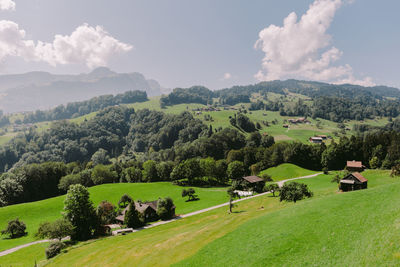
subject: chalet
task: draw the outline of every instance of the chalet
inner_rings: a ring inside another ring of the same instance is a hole
[[[317,135],[317,137],[321,137],[324,141],[325,140],[328,138],[327,135]]]
[[[243,180],[243,188],[249,190],[257,192],[262,192],[263,189],[265,185],[265,181],[261,178],[257,176],[247,176],[242,178]]]
[[[302,118],[292,119],[288,119],[288,122],[292,124],[303,123],[309,124],[310,122],[310,121],[303,117]]]
[[[322,144],[323,140],[321,137],[310,137],[309,140],[311,143],[320,144]]]
[[[348,191],[352,191],[356,190],[365,189],[367,188],[367,182],[369,181],[360,174],[361,173],[355,172],[353,173],[352,173],[343,178],[340,182],[340,190],[344,191],[344,192]]]
[[[353,160],[354,161],[347,161],[347,163],[345,169],[351,172],[362,172],[365,168],[361,161],[357,161]]]
[[[157,206],[158,200],[154,201],[148,202],[135,202],[135,207],[138,212],[143,215],[144,218],[146,222],[158,221],[159,217],[157,214]],[[129,208],[129,206],[127,206],[122,212],[122,214],[116,217],[116,221],[117,221],[122,224],[124,223],[125,215]],[[172,208],[175,209],[175,207]]]

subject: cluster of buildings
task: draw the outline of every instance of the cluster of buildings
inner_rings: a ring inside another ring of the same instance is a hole
[[[351,191],[363,189],[366,189],[368,185],[368,180],[364,177],[362,176],[360,172],[362,172],[365,168],[361,161],[356,161],[352,160],[354,161],[347,161],[346,167],[345,169],[350,172],[347,176],[340,180],[339,189],[345,192],[347,191]]]
[[[157,213],[157,208],[158,200],[154,200],[156,201],[140,202],[141,201],[134,202],[135,208],[141,215],[145,222],[153,222],[159,220],[160,218]],[[105,232],[109,234],[115,235],[129,233],[135,230],[131,228],[120,229],[123,224],[124,224],[125,220],[125,216],[129,209],[129,205],[124,208],[120,215],[115,218],[116,224],[105,225]],[[175,205],[172,208],[173,217],[175,217]]]
[[[302,118],[292,119],[288,119],[288,122],[291,124],[302,124],[302,123],[306,124],[310,124],[311,122],[304,117],[300,117]]]

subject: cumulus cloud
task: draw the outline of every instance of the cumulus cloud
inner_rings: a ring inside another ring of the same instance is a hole
[[[0,0],[0,10],[15,10],[15,6],[16,6],[15,2],[11,0]]]
[[[341,58],[343,52],[335,47],[330,45],[332,37],[327,33],[336,12],[341,6],[350,0],[315,0],[310,6],[307,12],[299,19],[296,13],[292,12],[283,20],[283,26],[271,25],[259,32],[259,37],[254,48],[262,50],[265,54],[262,63],[262,69],[255,76],[257,79],[265,81],[286,78],[308,79],[336,83],[350,83],[364,85],[368,86],[373,85],[372,79],[368,77],[361,80],[355,78],[351,66],[347,65],[335,65],[333,64]]]
[[[232,75],[231,74],[227,72],[228,73],[224,73],[222,80],[228,80],[232,78]]]
[[[19,28],[18,24],[14,22],[5,20],[0,20],[0,61],[9,56],[14,56],[21,57],[27,61],[40,61],[45,62],[53,66],[68,64],[84,64],[91,68],[107,65],[108,62],[114,55],[130,51],[133,47],[131,45],[121,42],[113,37],[100,26],[92,27],[86,24],[81,25],[74,30],[71,35],[56,35],[52,43],[39,41],[35,43],[34,41],[25,39],[26,34],[24,30]]]

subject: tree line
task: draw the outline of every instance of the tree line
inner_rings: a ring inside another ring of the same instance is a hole
[[[92,98],[92,99],[85,101],[69,103],[65,105],[60,105],[54,108],[47,111],[38,110],[24,115],[22,123],[34,123],[38,122],[47,121],[61,120],[79,117],[90,113],[104,109],[104,108],[121,104],[141,102],[144,102],[148,100],[146,91],[141,91],[138,90],[134,91],[129,91],[121,94],[113,95],[104,95]],[[1,127],[1,121],[0,124]]]

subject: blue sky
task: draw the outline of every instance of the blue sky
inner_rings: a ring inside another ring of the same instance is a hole
[[[228,87],[235,84],[250,84],[262,80],[294,78],[332,82],[351,82],[363,84],[381,84],[400,87],[399,63],[400,59],[400,17],[397,13],[400,8],[400,1],[390,0],[379,1],[373,0],[254,0],[250,1],[228,0],[204,0],[200,1],[178,0],[165,1],[103,0],[14,0],[15,7],[4,6],[0,12],[0,25],[12,32],[0,30],[0,47],[7,47],[1,55],[0,73],[18,73],[35,70],[41,70],[57,73],[76,73],[87,72],[96,66],[105,65],[118,72],[141,72],[147,77],[156,79],[165,87],[184,87],[200,84],[214,89]],[[94,38],[107,41],[107,45],[99,50],[93,47],[93,53],[85,48],[96,45]],[[316,17],[324,26],[322,32],[316,33],[321,28],[311,24]],[[283,22],[294,11],[298,17],[292,17],[287,26],[283,27]],[[307,11],[311,14],[301,22],[303,16]],[[273,24],[278,27],[280,33],[269,26]],[[311,50],[308,42],[313,42],[315,47]],[[56,34],[64,36],[55,41]],[[264,28],[263,37],[258,36]],[[95,37],[86,38],[87,34]]]

